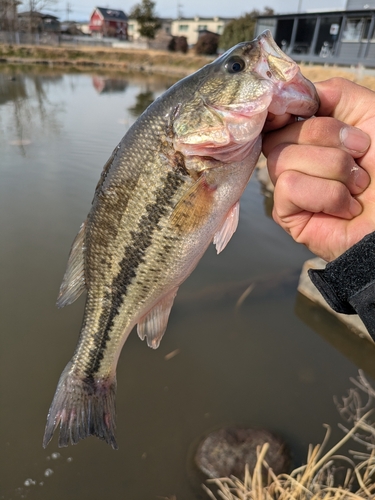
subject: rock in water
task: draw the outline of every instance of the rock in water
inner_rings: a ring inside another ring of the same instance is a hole
[[[278,437],[266,430],[238,427],[225,427],[211,433],[206,436],[199,446],[195,456],[195,462],[198,467],[204,474],[210,478],[228,477],[232,475],[242,479],[244,475],[246,463],[248,465],[250,473],[252,473],[257,461],[257,447],[262,447],[265,443],[269,443],[269,448],[265,459],[276,475],[288,471],[290,464],[290,454],[287,445]]]

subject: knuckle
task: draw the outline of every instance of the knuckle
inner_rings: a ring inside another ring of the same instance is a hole
[[[304,134],[308,137],[311,142],[319,142],[319,139],[321,135],[322,123],[322,119],[319,117],[313,117],[303,122],[302,129]]]
[[[299,172],[291,170],[286,170],[280,174],[277,180],[275,187],[275,193],[277,188],[278,193],[286,194],[292,192],[294,192],[297,186],[300,176]]]
[[[338,142],[336,138],[338,133],[339,125],[338,121],[334,118],[330,117],[312,117],[304,122],[303,127],[303,133],[307,140],[310,144],[323,145],[327,144],[331,142]]]
[[[279,144],[272,149],[268,156],[267,161],[268,166],[273,173],[276,179],[284,172],[291,168],[294,164],[294,154],[296,150],[297,146],[293,144],[283,143],[284,144]]]
[[[346,85],[347,80],[342,77],[336,76],[337,77],[333,77],[330,79],[328,81],[332,87],[337,87],[335,88],[341,89],[342,88],[345,83]]]
[[[327,154],[326,158],[327,162],[330,166],[330,168],[336,170],[339,175],[343,175],[347,174],[350,170],[352,166],[354,160],[349,153],[341,149],[327,148]]]
[[[341,207],[345,205],[347,203],[348,197],[348,191],[346,187],[340,182],[333,182],[329,184],[330,188],[328,195],[330,197],[328,198],[333,206]]]
[[[268,162],[273,164],[274,165],[280,160],[280,156],[285,146],[284,144],[278,144],[270,151],[267,158]]]

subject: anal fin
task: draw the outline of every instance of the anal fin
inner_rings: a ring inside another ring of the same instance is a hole
[[[240,205],[238,201],[229,211],[223,224],[219,231],[214,235],[213,243],[215,244],[218,255],[226,247],[237,228],[239,220]]]
[[[178,288],[174,288],[155,305],[138,323],[137,330],[139,336],[143,341],[147,336],[147,342],[148,346],[154,349],[158,348],[167,326],[170,313]]]
[[[79,231],[73,243],[69,256],[67,266],[60,289],[57,301],[57,306],[61,308],[74,302],[81,294],[85,289],[84,266],[84,251],[85,221],[81,226]]]

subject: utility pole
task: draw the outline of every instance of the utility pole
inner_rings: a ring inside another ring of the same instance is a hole
[[[183,15],[182,10],[183,4],[179,2],[177,4],[177,18],[181,18]]]
[[[67,1],[66,8],[66,18],[68,22],[69,20],[69,15],[72,11],[71,4],[68,2]]]

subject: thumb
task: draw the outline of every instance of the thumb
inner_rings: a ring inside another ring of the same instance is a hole
[[[350,125],[357,126],[375,115],[375,92],[343,78],[333,78],[325,81],[316,83],[316,87],[320,100],[320,105],[317,116],[330,116],[342,121]]]

